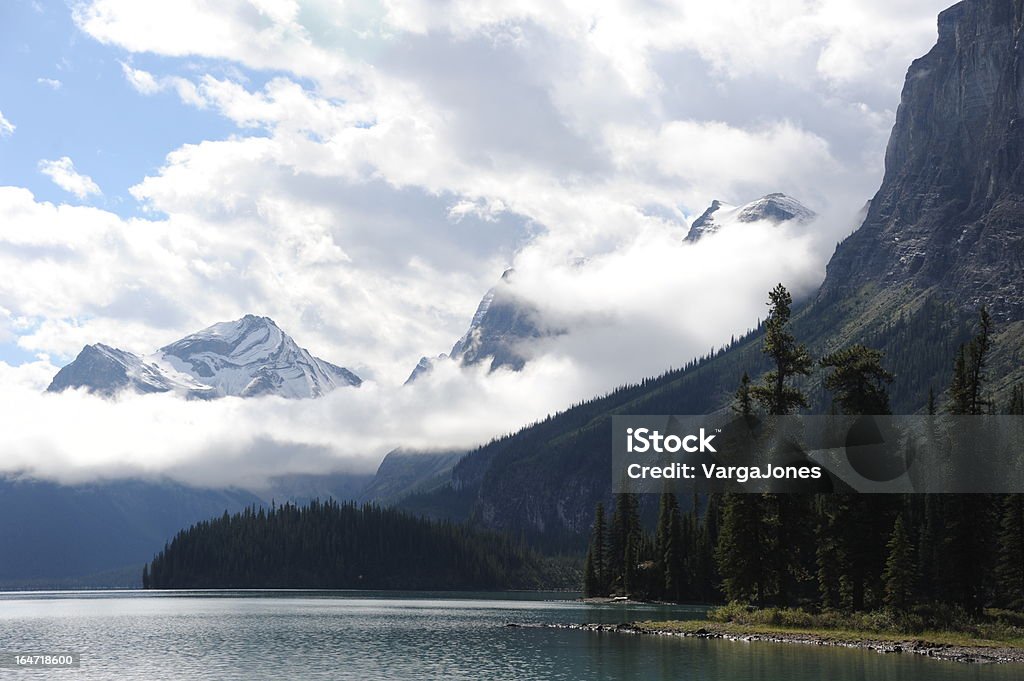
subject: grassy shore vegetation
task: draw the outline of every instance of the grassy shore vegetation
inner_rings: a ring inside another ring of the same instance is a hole
[[[656,530],[648,533],[640,523],[637,501],[631,494],[616,495],[610,517],[598,506],[584,569],[584,591],[588,596],[626,595],[638,599],[684,602],[752,603],[756,608],[730,606],[717,611],[721,626],[844,630],[902,635],[931,630],[961,633],[973,639],[1019,641],[1021,621],[1011,612],[1024,610],[1024,498],[1018,495],[973,494],[865,495],[849,494],[715,494],[693,499],[684,513],[673,494],[662,494]],[[771,368],[758,382],[739,375],[734,409],[743,416],[791,414],[808,404],[796,384],[811,372],[823,371],[822,384],[831,392],[834,412],[852,415],[890,414],[888,387],[900,379],[885,369],[881,351],[860,345],[839,349],[815,361],[789,330],[791,297],[781,285],[770,293],[763,349]],[[987,366],[992,347],[992,321],[982,307],[974,337],[955,352],[949,389],[939,396],[928,390],[928,410],[963,415],[1024,414],[1024,391],[1016,387],[1008,404],[998,406],[986,397]]]
[[[953,606],[916,606],[905,611],[889,608],[866,612],[847,612],[836,610],[811,611],[803,608],[756,607],[738,602],[708,610],[706,622],[642,623],[653,628],[664,630],[693,631],[708,625],[725,633],[740,634],[765,633],[804,633],[827,637],[852,640],[868,638],[883,640],[919,639],[941,645],[985,645],[1024,648],[1024,613],[997,609],[988,609],[973,615],[962,608]]]

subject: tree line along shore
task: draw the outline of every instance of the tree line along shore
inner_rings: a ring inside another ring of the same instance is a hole
[[[992,637],[1016,645],[1024,640],[1024,579],[1024,496],[1009,494],[919,494],[915,495],[715,493],[690,499],[684,512],[674,494],[662,493],[656,528],[650,533],[641,524],[635,495],[616,494],[610,514],[598,504],[584,568],[584,596],[626,596],[637,600],[733,604],[716,612],[723,622],[748,628],[786,621],[791,628],[834,629],[903,636],[932,630],[962,632],[969,637]],[[890,415],[888,388],[898,378],[885,369],[882,352],[857,344],[814,359],[789,329],[791,297],[781,284],[769,293],[770,314],[765,323],[763,350],[772,368],[756,383],[745,373],[739,379],[732,409],[742,416],[791,414],[808,406],[805,397],[794,380],[822,370],[824,387],[832,393],[834,413],[850,415]],[[986,397],[987,364],[992,348],[992,323],[985,308],[980,309],[975,335],[951,357],[952,375],[949,389],[942,397],[942,411],[957,415],[1024,414],[1024,390],[1017,385],[1008,404],[998,405]],[[938,395],[928,390],[927,413],[938,412]]]

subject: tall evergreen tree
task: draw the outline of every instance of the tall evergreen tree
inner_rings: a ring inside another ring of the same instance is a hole
[[[637,503],[634,495],[627,493],[616,494],[608,543],[609,547],[608,563],[609,569],[609,590],[627,594],[636,586],[634,578],[640,550],[641,531]]]
[[[584,565],[583,578],[583,595],[586,597],[592,597],[600,595],[597,584],[598,580],[594,564],[593,546],[587,552]]]
[[[914,562],[913,549],[905,527],[902,515],[898,515],[895,522],[891,536],[887,544],[888,554],[883,575],[885,593],[884,604],[889,607],[899,610],[905,610],[911,605],[914,595],[914,580],[916,573],[916,566]]]
[[[679,508],[674,494],[665,491],[661,496],[655,548],[656,565],[661,576],[660,592],[665,599],[675,601],[680,600],[684,586],[684,553],[682,525]]]
[[[1011,394],[1011,398],[1007,410],[1007,414],[1012,415],[1024,415],[1024,386],[1013,386]]]
[[[821,532],[824,538],[817,551],[819,591],[845,609],[861,610],[872,595],[880,601],[882,588],[878,581],[886,556],[885,539],[892,526],[890,500],[878,498],[868,501],[856,494],[836,493],[822,504]],[[884,415],[890,413],[887,387],[894,377],[882,367],[882,352],[859,345],[855,345],[823,357],[820,365],[831,370],[824,380],[825,387],[834,393],[833,403],[841,407],[843,413],[850,415]]]
[[[595,512],[595,517],[591,542],[592,561],[595,573],[595,587],[599,595],[607,595],[609,591],[609,570],[607,552],[607,530],[605,518],[604,506],[602,502],[598,502]]]
[[[784,415],[792,413],[795,409],[807,407],[807,400],[803,393],[789,383],[794,377],[808,375],[812,367],[812,360],[805,346],[797,343],[788,328],[791,316],[792,296],[780,282],[769,294],[769,316],[765,324],[763,351],[772,361],[773,369],[764,376],[762,384],[751,388],[751,393],[769,415]]]
[[[970,363],[968,375],[969,381],[968,406],[968,414],[977,415],[986,413],[988,404],[983,395],[983,385],[986,379],[985,371],[992,344],[991,337],[992,322],[986,307],[982,306],[979,313],[979,321],[978,332],[968,346],[968,352]]]
[[[960,346],[954,367],[954,373],[950,388],[950,413],[957,415],[979,415],[987,413],[989,404],[984,395],[984,385],[987,377],[985,372],[992,346],[991,334],[992,321],[984,305],[979,312],[979,321],[976,335],[965,345]]]
[[[996,496],[982,494],[950,494],[943,501],[941,548],[943,565],[940,577],[943,600],[961,605],[973,612],[980,612],[990,587],[988,582],[996,557],[996,544],[993,540],[997,520]],[[983,306],[979,313],[979,323],[975,336],[958,350],[950,390],[950,413],[956,415],[981,415],[988,411],[989,403],[985,398],[986,368],[992,345],[991,337],[992,323],[987,311]]]
[[[722,495],[722,522],[715,554],[717,568],[722,580],[722,590],[727,601],[765,604],[770,596],[769,573],[765,567],[772,550],[765,529],[761,496],[756,494],[726,493]]]
[[[750,393],[769,415],[786,415],[808,405],[806,395],[790,383],[793,379],[810,374],[813,363],[806,346],[798,343],[789,329],[791,316],[792,296],[781,283],[769,292],[769,316],[766,320],[762,352],[770,358],[773,368],[765,374],[760,384],[750,388]],[[780,602],[787,604],[798,584],[810,577],[801,561],[812,537],[810,524],[810,498],[802,495],[768,495],[762,498],[762,531],[766,533],[767,543],[787,548],[768,555],[761,568],[768,573],[761,578],[763,583],[772,585]],[[761,598],[766,595],[763,588]]]
[[[751,381],[747,372],[745,371],[742,376],[739,388],[736,393],[732,408],[736,413],[746,418],[752,417],[754,413],[753,406],[753,399]]]
[[[969,385],[966,344],[960,344],[955,361],[953,375],[949,390],[950,397],[948,411],[954,415],[964,415],[970,413],[970,389]]]
[[[869,415],[885,415],[890,413],[887,385],[893,381],[893,375],[881,366],[883,352],[858,344],[823,357],[820,362],[822,366],[832,370],[823,383],[826,388],[834,393],[834,399],[846,414]]]
[[[851,520],[853,516],[852,506],[855,502],[854,494],[837,493],[821,496],[817,511],[816,551],[815,555],[819,596],[822,606],[832,608],[855,609],[861,581],[855,573],[856,557],[851,555],[853,528]]]
[[[1004,607],[1015,610],[1024,610],[1024,496],[1017,494],[1007,494],[1003,500],[998,539],[998,559],[995,570],[998,602]]]
[[[921,500],[921,512],[917,546],[918,568],[918,592],[923,600],[937,600],[942,580],[941,574],[942,562],[941,558],[942,546],[942,518],[941,499],[947,495],[923,494]]]

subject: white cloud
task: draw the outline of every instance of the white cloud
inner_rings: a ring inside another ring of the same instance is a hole
[[[357,389],[341,389],[320,400],[228,399],[212,402],[189,402],[167,395],[123,395],[116,403],[76,392],[53,395],[40,394],[56,367],[44,360],[15,369],[0,365],[0,401],[8,406],[11,426],[0,431],[0,444],[5,452],[0,471],[71,482],[121,476],[171,477],[189,484],[261,486],[270,478],[288,473],[322,473],[355,467],[370,471],[384,453],[396,446],[417,449],[469,447],[630,379],[659,372],[749,327],[763,310],[764,291],[778,278],[783,278],[798,292],[807,290],[821,273],[810,263],[819,262],[813,239],[764,224],[750,224],[740,233],[723,232],[695,246],[681,244],[674,234],[652,227],[643,231],[631,245],[577,267],[547,261],[542,249],[528,249],[517,261],[517,280],[527,283],[518,291],[569,332],[552,340],[522,373],[501,371],[488,375],[484,367],[462,369],[445,362],[409,387],[372,381]],[[686,292],[729,290],[735,303],[724,307],[713,294],[687,299]],[[622,287],[626,280],[637,281],[636,287]]]
[[[67,155],[55,160],[43,160],[39,162],[39,171],[49,177],[57,186],[81,199],[91,195],[98,195],[102,193],[99,187],[89,176],[79,173],[74,167],[72,160]]]
[[[39,77],[41,78],[37,78],[37,83],[45,86],[55,91],[60,89],[62,86],[62,82],[57,79],[45,78]]]
[[[627,381],[677,366],[747,328],[764,312],[764,292],[780,279],[801,293],[816,286],[832,246],[875,188],[903,72],[934,41],[936,1],[748,0],[688,3],[464,0],[340,3],[323,0],[181,0],[84,0],[74,5],[75,22],[94,39],[130,53],[121,64],[125,80],[141,95],[172,93],[186,105],[216,112],[237,127],[233,134],[171,148],[163,165],[130,188],[147,216],[128,220],[101,209],[39,202],[24,189],[0,188],[0,268],[18,275],[0,279],[0,305],[20,348],[52,357],[4,373],[23,387],[0,398],[24,406],[23,424],[0,442],[12,468],[78,477],[130,472],[169,473],[182,479],[227,481],[240,469],[255,479],[276,472],[325,469],[350,456],[378,457],[391,446],[466,446]],[[183,405],[166,396],[126,398],[115,405],[79,395],[31,397],[54,367],[95,341],[145,353],[196,329],[250,312],[269,315],[311,352],[370,378],[366,386],[315,403],[239,402]],[[482,294],[509,264],[517,267],[516,290],[567,333],[544,343],[524,374],[491,376],[445,367],[408,390],[398,388],[419,357],[445,351],[463,331]],[[738,204],[772,191],[789,192],[824,215],[808,233],[763,226],[684,247],[685,223],[716,197]],[[39,167],[80,199],[100,189],[65,157]],[[134,67],[131,59],[144,54],[164,56],[152,72]],[[67,436],[44,428],[47,419],[70,423]],[[153,456],[139,461],[138,442]],[[0,116],[0,135],[14,129]]]
[[[606,139],[616,164],[625,172],[652,173],[677,185],[684,183],[701,187],[715,187],[721,195],[742,198],[744,189],[772,186],[798,196],[807,197],[826,174],[834,174],[841,171],[825,139],[785,121],[754,129],[741,129],[716,121],[673,121],[656,128],[617,126],[609,129]]]
[[[12,135],[16,129],[16,126],[7,119],[3,114],[0,110],[0,137]]]
[[[409,321],[428,315],[416,305],[443,302],[460,288],[447,280],[430,293],[417,281],[389,282],[368,272],[348,273],[353,264],[334,247],[311,255],[287,250],[298,247],[317,248],[313,233],[326,217],[268,204],[259,209],[280,235],[270,244],[252,238],[251,227],[237,222],[230,241],[185,218],[126,221],[98,209],[36,203],[25,190],[0,190],[0,212],[16,218],[0,240],[0,267],[8,268],[19,246],[47,254],[0,284],[0,303],[36,325],[21,320],[20,344],[27,349],[56,348],[73,355],[84,343],[102,341],[143,353],[201,325],[235,316],[239,295],[250,295],[315,354],[351,367],[350,355],[376,352],[380,363],[405,346],[396,373],[381,375],[358,389],[337,391],[322,400],[295,402],[276,400],[188,402],[169,396],[124,396],[116,403],[77,393],[39,395],[57,368],[47,359],[17,368],[0,366],[0,402],[12,406],[12,427],[0,431],[1,471],[71,481],[131,475],[166,476],[191,484],[260,486],[276,475],[372,467],[390,448],[468,447],[625,382],[678,365],[750,327],[763,312],[765,291],[780,278],[800,295],[817,283],[829,243],[816,228],[793,231],[758,222],[715,235],[693,246],[681,243],[682,229],[636,214],[620,244],[580,265],[562,259],[547,236],[535,240],[517,255],[514,291],[539,310],[542,322],[567,332],[542,344],[524,372],[486,374],[484,367],[461,369],[446,362],[408,388],[400,385],[418,353],[446,349],[457,334],[428,325],[414,330]],[[475,300],[457,296],[458,324],[464,325]],[[409,304],[404,316],[379,314],[403,302]],[[282,228],[298,222],[296,239]],[[174,300],[158,300],[165,291],[176,291]],[[265,264],[254,255],[269,247]]]
[[[151,73],[140,69],[136,69],[124,62],[121,62],[122,71],[125,77],[135,90],[144,95],[151,95],[161,91],[163,89],[161,85]]]
[[[198,0],[182,0],[171,5],[159,2],[137,2],[133,0],[100,0],[75,4],[73,13],[76,23],[94,38],[104,43],[118,45],[137,53],[149,52],[179,57],[196,56],[231,59],[259,69],[275,70],[302,63],[319,77],[332,78],[341,75],[347,68],[348,60],[335,51],[317,46],[311,38],[309,28],[300,23],[300,3],[287,0],[281,2],[237,0],[227,0],[213,4]]]
[[[207,101],[199,92],[195,84],[185,78],[174,76],[163,77],[158,79],[151,73],[141,69],[134,68],[129,64],[121,62],[122,72],[129,84],[139,93],[145,95],[153,95],[168,90],[172,90],[177,93],[180,99],[185,103],[198,108],[203,108],[207,107]]]

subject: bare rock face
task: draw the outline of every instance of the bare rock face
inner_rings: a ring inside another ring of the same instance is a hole
[[[852,292],[870,281],[885,286],[933,289],[963,308],[976,308],[985,301],[999,320],[1024,318],[1024,57],[1022,0],[966,0],[939,14],[939,38],[933,49],[910,66],[886,155],[886,168],[882,185],[871,204],[862,227],[842,243],[828,266],[820,297],[826,299]]]
[[[527,361],[527,351],[530,343],[554,332],[541,327],[538,322],[538,312],[532,305],[516,295],[510,287],[514,271],[510,269],[504,272],[498,283],[485,294],[478,306],[465,334],[455,342],[450,352],[433,357],[422,357],[405,382],[407,386],[424,374],[429,373],[438,362],[452,360],[465,367],[487,362],[491,371],[501,368],[517,371],[522,370]]]
[[[519,372],[527,362],[520,345],[544,335],[536,322],[536,311],[529,305],[514,295],[509,288],[513,270],[507,270],[497,285],[486,293],[480,304],[465,335],[454,344],[449,356],[465,365],[477,364],[490,359],[490,367],[492,371],[501,367],[506,367]]]

